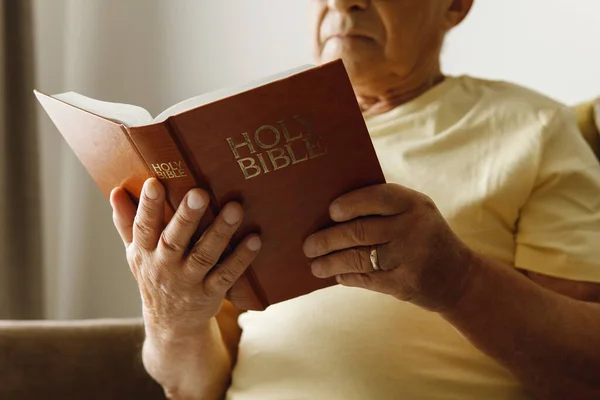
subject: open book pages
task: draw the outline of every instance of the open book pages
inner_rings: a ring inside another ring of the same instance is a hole
[[[54,95],[52,97],[79,108],[122,124],[129,127],[135,127],[147,125],[164,121],[170,116],[179,114],[186,111],[268,84],[297,74],[315,67],[314,65],[305,65],[273,75],[254,81],[242,86],[222,89],[201,95],[185,100],[170,107],[154,118],[148,111],[141,107],[127,104],[107,102],[94,99],[84,96],[75,92],[70,92]]]

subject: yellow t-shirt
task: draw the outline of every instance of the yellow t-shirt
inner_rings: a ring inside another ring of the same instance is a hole
[[[512,84],[480,80],[466,77],[448,79],[420,97],[385,114],[367,118],[367,123],[387,180],[421,191],[431,197],[458,236],[474,250],[524,269],[564,278],[600,282],[600,166],[578,131],[574,119],[567,108],[538,94]],[[238,319],[243,331],[239,355],[228,397],[232,400],[259,399],[339,399],[514,400],[528,398],[509,372],[475,348],[456,330],[438,315],[381,294],[360,289],[337,286],[269,307],[266,311],[245,313]]]

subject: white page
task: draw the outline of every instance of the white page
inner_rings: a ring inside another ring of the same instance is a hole
[[[75,92],[70,92],[54,95],[52,97],[74,106],[122,124],[128,127],[138,127],[164,121],[170,116],[178,114],[224,98],[232,96],[299,73],[314,68],[314,65],[304,65],[299,67],[260,79],[239,87],[228,88],[219,90],[201,95],[185,100],[170,107],[161,113],[154,120],[150,113],[143,108],[138,106],[120,103],[107,102],[98,100],[84,96]]]
[[[194,97],[183,101],[165,110],[154,119],[154,122],[162,122],[170,116],[178,114],[218,100],[226,98],[261,86],[296,74],[316,67],[313,65],[304,65],[299,67],[260,79],[254,81],[242,86],[222,89]]]
[[[118,103],[107,102],[90,98],[74,92],[67,92],[61,94],[53,95],[52,97],[74,106],[122,124],[129,127],[148,125],[153,123],[152,115],[144,108],[133,105]]]

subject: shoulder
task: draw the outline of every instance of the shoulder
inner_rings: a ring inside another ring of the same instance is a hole
[[[575,125],[575,121],[570,107],[554,99],[528,87],[505,81],[485,79],[464,75],[455,78],[461,90],[465,93],[476,98],[481,109],[488,110],[491,116],[498,121],[535,125],[542,129],[549,125],[556,119],[566,119]]]

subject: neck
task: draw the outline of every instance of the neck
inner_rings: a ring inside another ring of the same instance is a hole
[[[401,81],[392,82],[378,88],[369,87],[369,85],[361,86],[355,88],[358,102],[364,115],[372,115],[381,114],[389,111],[418,97],[440,83],[445,79],[444,75],[438,70],[435,74],[430,74],[424,78],[411,81]]]

